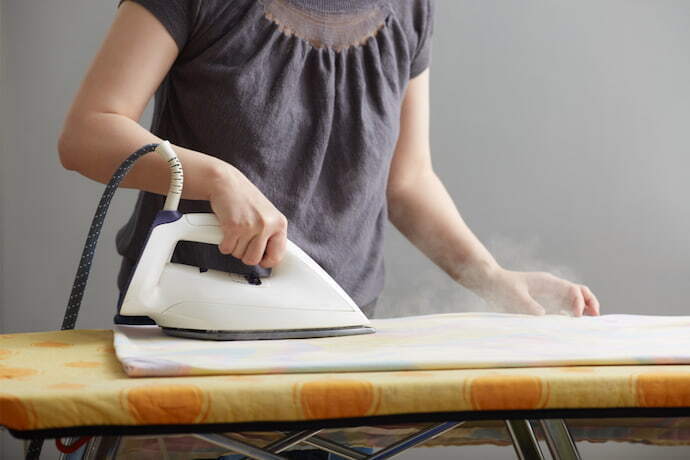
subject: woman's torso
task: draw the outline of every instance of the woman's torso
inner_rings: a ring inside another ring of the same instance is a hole
[[[429,64],[428,45],[424,42],[431,20],[429,0],[262,0],[215,0],[173,1],[178,11],[171,11],[170,0],[136,0],[153,12],[170,31],[182,51],[156,95],[152,133],[175,144],[219,157],[240,169],[289,220],[288,237],[315,259],[361,306],[377,298],[383,286],[383,232],[386,219],[385,191],[390,163],[398,137],[400,109],[407,82]],[[131,260],[137,260],[155,213],[162,207],[163,196],[141,192],[130,221],[118,233],[117,244],[119,252]],[[176,250],[175,261],[235,272],[236,265],[212,247],[186,244]],[[184,212],[210,212],[207,202],[182,200],[179,208]]]

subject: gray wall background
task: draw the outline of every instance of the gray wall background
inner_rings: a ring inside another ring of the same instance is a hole
[[[434,164],[468,223],[506,268],[549,270],[589,285],[601,300],[603,313],[688,314],[690,291],[690,178],[690,3],[684,0],[583,0],[567,2],[536,0],[438,0],[432,74],[432,143]],[[3,333],[58,329],[85,234],[103,186],[61,169],[55,149],[59,130],[74,93],[115,12],[115,1],[69,0],[2,0],[0,7],[0,136],[2,160],[0,167],[0,328]],[[377,316],[482,309],[478,299],[456,286],[391,228],[386,244],[389,280]],[[123,223],[133,204],[134,192],[122,190],[113,205],[102,237],[78,326],[82,328],[109,328],[114,307],[117,258],[113,242],[116,229]],[[620,457],[633,458],[689,456],[689,449],[586,445],[588,458]],[[511,449],[480,447],[463,452],[492,458],[511,458]],[[0,457],[16,458],[19,444],[3,433]],[[449,459],[454,451],[436,450],[425,454]]]

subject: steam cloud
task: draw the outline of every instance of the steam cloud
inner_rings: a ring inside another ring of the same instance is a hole
[[[399,256],[394,254],[387,257],[387,281],[386,288],[377,303],[375,317],[379,318],[460,312],[494,312],[498,311],[487,304],[484,300],[455,282],[436,266],[426,263],[419,269],[406,266],[399,260],[409,255]],[[543,271],[573,282],[581,283],[579,275],[569,267],[548,262],[539,257],[539,242],[537,238],[518,242],[508,237],[495,234],[484,243],[502,267],[512,270],[527,271]],[[568,314],[562,309],[562,299],[538,297],[536,299],[546,310],[547,314]],[[413,246],[406,249],[414,252]]]

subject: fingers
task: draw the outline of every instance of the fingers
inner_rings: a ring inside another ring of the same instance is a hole
[[[244,264],[249,265],[257,265],[263,258],[269,236],[269,235],[263,233],[253,237],[249,242],[246,249],[241,259]]]
[[[234,245],[232,250],[227,252],[247,265],[260,265],[265,268],[269,268],[274,266],[282,260],[287,242],[287,221],[284,216],[278,215],[268,223],[263,222],[256,225],[253,229],[249,230],[245,228],[239,231],[230,230],[226,232],[232,235],[238,233],[238,237],[227,236],[223,241],[227,240],[230,242],[221,244],[221,251],[229,249],[230,245]]]
[[[268,241],[263,259],[261,260],[260,265],[265,268],[270,268],[278,264],[283,258],[287,241],[285,233],[281,232],[281,233],[273,235]]]
[[[224,233],[224,237],[222,241],[219,245],[219,250],[223,255],[228,255],[232,254],[236,246],[238,241],[237,234],[233,232]]]
[[[530,293],[534,293],[539,298],[540,294],[546,298],[552,297],[555,304],[558,304],[558,310],[567,310],[574,316],[579,317],[585,314],[594,316],[599,315],[599,304],[596,298],[586,286],[575,284],[545,272],[537,272],[535,278],[537,282],[530,286]],[[557,292],[564,293],[556,295]]]
[[[569,313],[573,316],[580,317],[584,314],[594,316],[600,315],[599,302],[587,286],[576,284],[560,278],[546,272],[518,272],[518,283],[508,290],[512,292],[512,299],[507,302],[513,307],[509,309],[537,315],[545,314],[545,306],[552,312]]]
[[[567,296],[571,310],[573,316],[580,317],[582,316],[585,308],[585,302],[582,291],[578,285],[572,285],[568,286]]]
[[[584,313],[591,316],[596,316],[600,315],[600,305],[597,299],[587,286],[581,285],[580,289],[585,302]]]
[[[244,258],[245,254],[250,242],[253,238],[252,234],[242,237],[238,238],[237,244],[231,254],[234,257],[241,260]]]

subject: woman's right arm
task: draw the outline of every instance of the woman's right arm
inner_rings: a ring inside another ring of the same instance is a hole
[[[59,142],[58,148],[63,167],[105,184],[120,164],[131,153],[145,144],[161,142],[159,138],[137,123],[147,104],[173,64],[179,53],[176,43],[161,23],[145,8],[133,2],[123,2],[108,34],[83,81],[67,117]],[[226,162],[206,154],[175,146],[175,150],[184,168],[185,178],[183,198],[197,200],[209,200],[223,227],[224,239],[220,246],[221,252],[235,256],[247,264],[271,267],[280,261],[284,252],[287,229],[287,220],[252,183],[238,170]],[[146,155],[136,163],[120,186],[162,194],[166,194],[169,184],[169,170],[163,159],[155,155]]]

